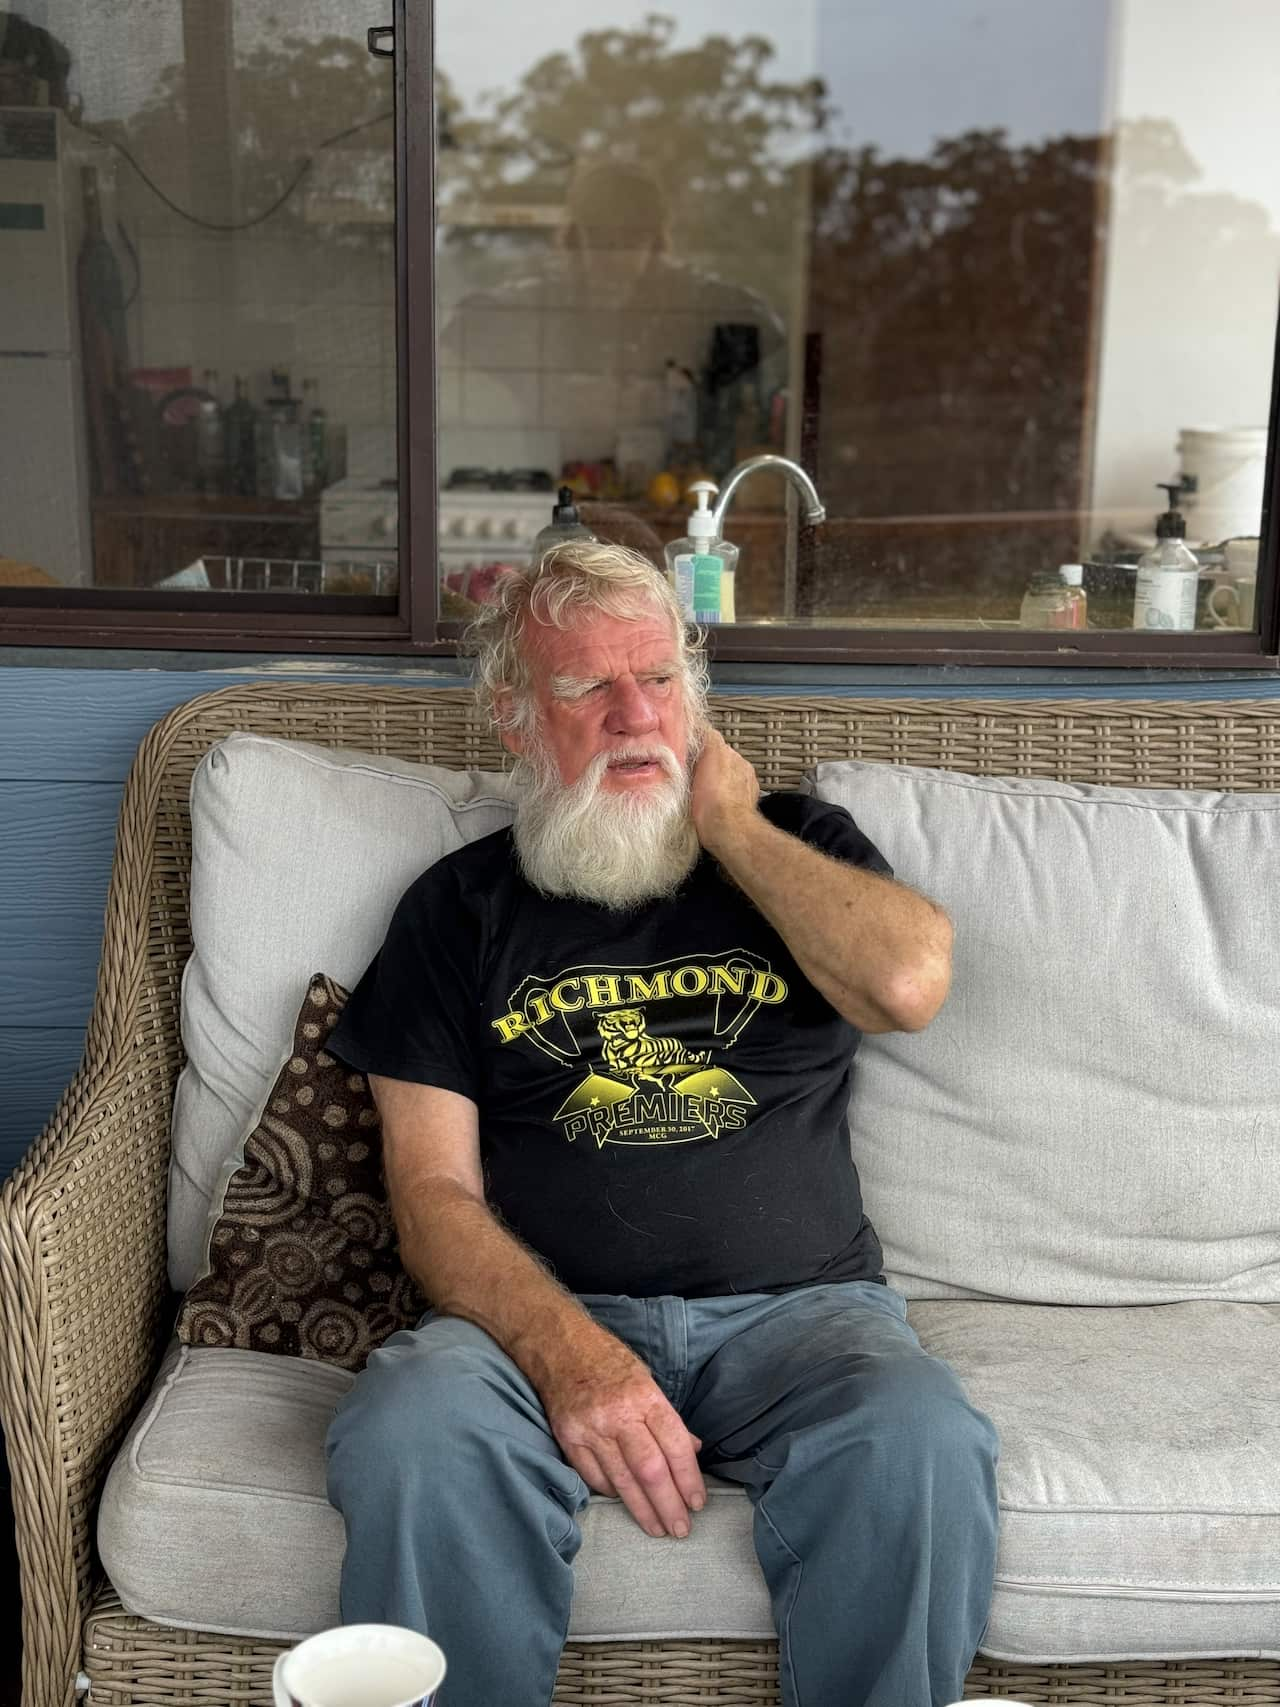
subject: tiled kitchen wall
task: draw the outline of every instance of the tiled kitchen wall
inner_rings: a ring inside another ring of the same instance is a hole
[[[392,228],[380,225],[313,226],[300,217],[302,203],[246,231],[226,234],[203,230],[165,208],[125,166],[117,185],[117,212],[140,258],[140,287],[128,314],[129,360],[134,368],[190,367],[193,385],[202,385],[204,369],[217,370],[220,401],[230,401],[236,374],[248,380],[254,401],[261,401],[271,367],[287,367],[295,394],[305,378],[317,381],[319,398],[333,419],[354,428],[395,421],[394,257]],[[121,252],[127,294],[131,287],[130,264]]]
[[[670,359],[698,376],[705,364],[713,326],[719,319],[769,318],[762,303],[752,312],[739,282],[744,268],[740,256],[691,257],[667,269],[656,292],[647,293],[640,308],[593,307],[589,289],[574,303],[572,290],[556,277],[555,253],[548,251],[540,277],[537,265],[499,290],[467,292],[465,277],[443,263],[443,309],[439,347],[439,405],[443,467],[467,463],[491,466],[557,465],[566,460],[626,459],[629,442],[639,460],[658,465],[665,436],[665,365]]]
[[[216,370],[219,400],[230,401],[235,375],[246,378],[255,403],[265,395],[270,368],[287,367],[295,394],[306,379],[317,381],[319,400],[356,443],[363,429],[394,427],[396,404],[394,237],[390,224],[309,224],[302,193],[262,225],[230,234],[208,231],[170,211],[123,165],[116,182],[116,211],[140,259],[140,285],[128,312],[129,360],[133,368],[190,367],[193,385],[201,386],[206,368]],[[745,256],[690,256],[670,268],[640,313],[572,303],[554,280],[555,249],[548,251],[497,289],[475,288],[466,264],[443,252],[440,262],[439,416],[442,466],[557,467],[566,459],[594,460],[626,453],[625,434],[641,432],[640,459],[656,465],[665,435],[664,368],[668,358],[699,374],[716,319],[743,319]],[[121,248],[127,294],[132,290],[131,266]]]

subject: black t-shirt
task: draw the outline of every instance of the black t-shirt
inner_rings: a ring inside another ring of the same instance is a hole
[[[864,1211],[845,1124],[853,1056],[861,1035],[807,980],[776,931],[705,852],[675,896],[626,912],[538,893],[521,876],[509,829],[441,858],[411,885],[397,906],[383,946],[355,989],[329,1044],[336,1056],[364,1072],[446,1088],[477,1103],[487,1201],[572,1291],[696,1297],[788,1289],[810,1283],[880,1278],[881,1248]],[[849,864],[888,875],[891,868],[844,809],[791,792],[764,796],[760,809],[773,824]]]

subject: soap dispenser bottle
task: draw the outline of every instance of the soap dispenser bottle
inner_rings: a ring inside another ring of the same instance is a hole
[[[1138,559],[1133,619],[1134,629],[1193,630],[1195,626],[1199,570],[1198,560],[1185,543],[1186,523],[1175,507],[1181,483],[1157,483],[1169,493],[1169,508],[1157,518],[1155,545]]]
[[[556,503],[553,507],[551,522],[542,528],[534,538],[531,559],[533,564],[537,565],[548,552],[561,545],[574,540],[594,541],[595,537],[580,519],[579,513],[573,501],[574,493],[568,485],[561,485],[558,490]]]
[[[709,500],[719,492],[713,481],[694,482],[687,491],[695,497],[696,507],[690,516],[688,534],[667,544],[665,551],[668,573],[685,621],[703,624],[730,623],[736,620],[734,586],[739,548],[716,536]]]

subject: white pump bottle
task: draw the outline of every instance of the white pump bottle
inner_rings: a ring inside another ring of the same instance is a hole
[[[719,491],[712,481],[697,481],[687,489],[695,498],[696,507],[690,515],[688,535],[671,542],[664,548],[668,572],[685,621],[703,624],[730,623],[736,620],[734,586],[738,555],[737,547],[716,536],[714,519],[708,503]]]

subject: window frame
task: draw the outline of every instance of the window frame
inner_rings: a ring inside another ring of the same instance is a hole
[[[399,608],[394,616],[370,611],[367,600],[309,598],[301,611],[276,599],[229,594],[222,609],[200,595],[121,589],[0,588],[0,645],[434,657],[456,657],[464,624],[440,619],[437,557],[436,301],[434,283],[434,6],[390,0],[394,35],[396,238],[395,250],[399,563],[412,566],[400,579]],[[1259,634],[1197,632],[1165,635],[1156,646],[1146,634],[1117,629],[1056,634],[1048,631],[904,630],[743,624],[716,628],[707,637],[712,662],[1014,666],[1251,669],[1280,667],[1280,317],[1278,313],[1273,362],[1259,568]]]

